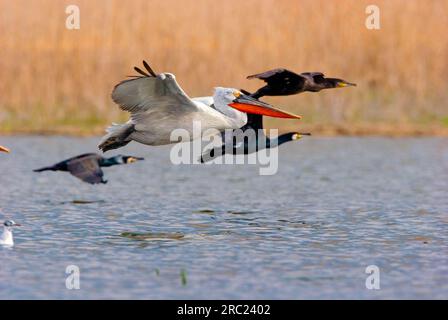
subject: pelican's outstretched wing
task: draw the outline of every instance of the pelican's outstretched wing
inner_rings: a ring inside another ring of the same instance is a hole
[[[103,172],[100,167],[98,160],[100,157],[97,155],[92,155],[87,157],[75,158],[67,163],[67,170],[74,176],[86,182],[92,184],[105,183],[108,181],[103,180]]]
[[[147,73],[136,67],[135,70],[143,75],[132,79],[126,80],[116,85],[112,93],[112,99],[119,105],[122,110],[130,112],[133,118],[139,114],[145,113],[162,112],[167,115],[174,114],[178,116],[186,112],[193,112],[197,111],[197,107],[177,83],[173,74],[167,73],[163,73],[156,75],[146,62],[143,62],[145,67],[149,71]]]
[[[144,64],[146,71],[139,68],[135,68],[139,75],[118,84],[112,92],[112,99],[125,111],[130,112],[130,119],[127,123],[119,125],[113,125],[107,129],[108,133],[100,140],[99,148],[104,151],[119,148],[134,140],[147,145],[160,145],[172,143],[171,137],[174,129],[181,129],[189,130],[193,133],[194,121],[212,121],[217,119],[213,113],[220,114],[211,108],[202,101],[190,99],[178,84],[173,74],[167,73],[156,74],[145,61]],[[198,138],[192,134],[191,139]]]

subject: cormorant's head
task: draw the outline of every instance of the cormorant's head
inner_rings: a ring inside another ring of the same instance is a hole
[[[139,160],[144,160],[144,158],[137,157],[131,156],[117,155],[109,158],[103,159],[100,164],[101,167],[107,167],[115,165],[128,164],[135,162]]]
[[[295,133],[291,133],[291,140],[297,140],[301,139],[304,135],[309,136],[311,136],[311,133],[303,133],[293,132]]]
[[[128,164],[133,163],[137,161],[143,160],[145,159],[141,157],[127,156],[121,156],[122,162],[124,164]]]
[[[356,84],[355,83],[351,83],[347,81],[341,79],[333,78],[326,78],[326,84],[327,88],[340,88],[350,86],[356,86]]]
[[[16,223],[12,220],[7,220],[4,222],[4,226],[7,228],[9,228],[17,226],[21,226],[20,224]]]

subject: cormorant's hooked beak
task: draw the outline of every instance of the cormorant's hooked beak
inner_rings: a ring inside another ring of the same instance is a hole
[[[128,164],[133,163],[140,160],[144,160],[144,158],[140,157],[129,157],[128,159],[127,157],[126,163]]]
[[[16,226],[21,227],[22,225],[18,223],[13,222],[13,223],[6,225],[5,223],[5,227],[9,228],[16,227]]]
[[[297,140],[301,139],[304,135],[309,136],[311,136],[311,133],[294,133],[292,136],[292,140]]]
[[[253,114],[257,114],[272,117],[282,118],[301,119],[301,116],[290,113],[276,108],[268,104],[246,95],[239,92],[234,92],[235,99],[228,105],[231,107],[242,112]]]
[[[0,146],[0,151],[8,153],[11,151],[7,148],[2,146]]]
[[[339,80],[338,82],[337,80],[336,87],[338,88],[350,86],[356,86],[356,84],[355,83],[351,83],[344,80]]]

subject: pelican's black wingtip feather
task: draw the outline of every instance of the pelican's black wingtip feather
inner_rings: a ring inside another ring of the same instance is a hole
[[[146,77],[150,77],[150,75],[144,72],[144,71],[137,67],[134,67],[134,70],[140,74]]]
[[[154,77],[157,77],[157,74],[156,74],[145,60],[143,60],[143,64],[146,69],[149,73],[151,75]]]

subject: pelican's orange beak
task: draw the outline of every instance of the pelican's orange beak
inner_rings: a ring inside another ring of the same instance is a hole
[[[238,92],[234,94],[236,98],[229,106],[242,112],[253,114],[257,114],[272,117],[280,118],[301,119],[301,116],[290,113],[276,108],[268,104],[246,95],[245,95]]]
[[[0,146],[0,151],[8,153],[11,151],[7,148],[2,146]]]

